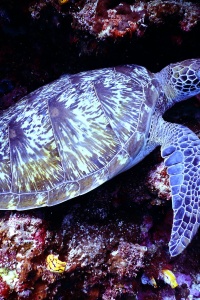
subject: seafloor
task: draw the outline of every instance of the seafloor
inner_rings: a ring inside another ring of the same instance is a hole
[[[53,207],[24,212],[0,211],[0,299],[61,300],[74,300],[78,299],[95,300],[100,299],[107,300],[130,299],[145,300],[184,300],[200,299],[200,236],[198,232],[192,242],[182,254],[171,259],[168,250],[168,244],[172,223],[172,214],[170,193],[166,171],[158,148],[153,153],[132,169],[122,174],[86,195]],[[128,63],[140,64],[155,72],[171,62],[200,57],[200,7],[197,1],[161,1],[79,0],[0,0],[0,110],[5,109],[33,90],[57,78],[64,73],[74,73],[79,71]],[[178,105],[166,113],[165,119],[186,125],[200,136],[200,98],[196,97]],[[168,284],[164,270],[171,271]]]

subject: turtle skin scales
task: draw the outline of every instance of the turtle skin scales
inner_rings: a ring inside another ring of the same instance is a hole
[[[72,75],[64,75],[59,79],[29,94],[16,104],[0,114],[0,209],[11,210],[23,210],[54,205],[88,192],[118,174],[130,168],[141,160],[157,146],[161,144],[161,153],[168,171],[172,193],[172,206],[174,210],[174,217],[170,248],[170,255],[178,255],[191,240],[199,225],[199,191],[196,187],[196,176],[200,176],[198,165],[200,160],[200,143],[196,135],[186,128],[180,125],[168,123],[162,119],[162,114],[175,103],[186,99],[200,92],[200,60],[187,60],[183,62],[169,65],[158,73],[154,74],[143,67],[135,65],[127,65],[84,72]],[[193,191],[186,198],[183,189],[187,195],[194,180]],[[184,139],[185,135],[192,138]],[[189,148],[194,149],[190,154]],[[188,154],[192,160],[188,161]],[[186,182],[187,175],[190,181]]]

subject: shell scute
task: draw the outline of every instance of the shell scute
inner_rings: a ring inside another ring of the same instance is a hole
[[[138,119],[138,113],[140,109],[141,105],[141,91],[136,91],[139,89],[135,85],[133,81],[131,83],[125,80],[121,82],[120,81],[114,82],[109,83],[109,85],[104,84],[104,82],[94,83],[95,90],[100,102],[112,128],[118,138],[122,144],[125,144],[126,142],[134,132],[136,130]],[[133,92],[135,100],[134,106],[132,102]],[[138,102],[136,100],[137,95],[138,97]]]
[[[115,80],[115,73],[112,71],[115,69],[111,68],[108,68],[106,69],[93,70],[89,71],[83,72],[76,74],[70,75],[70,79],[71,83],[74,87],[79,89],[80,91],[85,89],[88,85],[89,83],[94,82],[102,81],[106,81],[108,80],[109,82],[113,80]]]
[[[108,164],[107,169],[108,167],[109,177],[110,178],[111,178],[122,171],[125,165],[126,166],[128,164],[131,159],[130,155],[128,154],[126,150],[122,149]]]
[[[151,82],[147,83],[144,87],[144,94],[143,96],[145,100],[144,104],[150,108],[148,109],[152,109],[157,100],[159,96],[160,88],[158,85],[158,82],[153,81],[156,83],[154,84]]]
[[[22,193],[43,191],[51,189],[56,184],[62,182],[64,176],[60,158],[54,138],[53,132],[48,112],[47,102],[43,101],[35,101],[34,103],[27,101],[23,112],[18,115],[15,115],[9,123],[9,133],[9,139],[11,163],[12,175],[12,191],[16,193]]]
[[[78,182],[65,182],[60,185],[55,187],[55,188],[50,191],[49,190],[48,206],[52,206],[65,201],[69,199],[80,195],[80,188]]]
[[[128,142],[126,146],[126,148],[131,158],[132,156],[132,158],[136,157],[145,143],[145,133],[142,133],[138,131],[136,131],[131,137]]]
[[[0,118],[0,193],[8,193],[12,191],[11,187],[12,185],[12,165],[10,152],[9,133],[9,124],[14,116],[19,114],[22,113],[26,105],[26,101],[23,101],[23,103],[19,103],[18,107],[16,105],[12,107],[6,111],[1,113]]]
[[[16,209],[17,206],[19,202],[19,195],[11,193],[4,193],[0,194],[0,208],[3,210],[12,210]]]
[[[17,209],[20,210],[30,209],[40,207],[46,206],[48,202],[48,193],[46,192],[42,192],[40,193],[34,193],[20,194],[19,199],[20,197],[20,199],[17,205]]]
[[[53,130],[54,130],[55,139],[60,155],[65,173],[66,179],[70,181],[77,180],[97,171],[101,168],[106,166],[107,162],[119,151],[121,146],[117,137],[113,132],[105,115],[102,109],[101,104],[98,99],[97,99],[93,84],[87,84],[84,90],[81,91],[74,88],[70,89],[56,99],[49,102],[50,111],[53,107],[59,112],[55,118],[51,116]]]
[[[91,186],[95,188],[96,187],[97,187],[108,180],[109,179],[109,175],[108,168],[106,167],[104,168],[103,168],[79,180],[80,190],[80,194],[84,194],[91,190]]]

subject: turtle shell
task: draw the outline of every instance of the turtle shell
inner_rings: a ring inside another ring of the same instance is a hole
[[[136,158],[145,146],[151,119],[158,96],[156,88],[152,83],[152,75],[145,68],[133,65],[125,65],[120,67],[84,72],[73,75],[66,75],[55,81],[31,93],[11,108],[1,113],[0,120],[0,209],[14,209],[21,210],[54,205],[88,192],[119,173],[135,164]]]

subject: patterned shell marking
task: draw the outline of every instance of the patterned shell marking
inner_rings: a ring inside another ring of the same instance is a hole
[[[20,210],[56,204],[88,192],[127,168],[135,164],[134,159],[145,145],[149,129],[151,118],[158,95],[156,88],[152,85],[150,73],[143,67],[131,65],[85,72],[73,75],[65,75],[58,80],[31,93],[14,106],[0,114],[0,209],[16,209]]]

